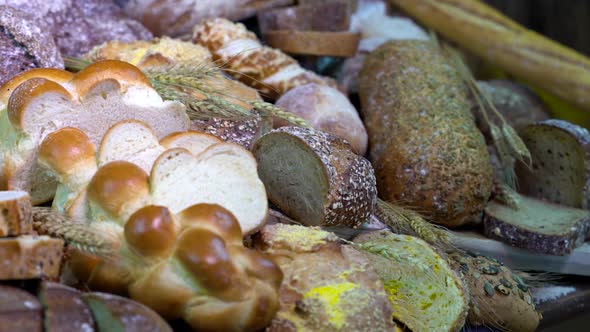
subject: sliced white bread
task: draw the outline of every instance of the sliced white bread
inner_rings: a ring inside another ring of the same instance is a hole
[[[520,163],[516,169],[518,179],[519,189],[523,194],[576,208],[590,209],[590,132],[586,129],[566,121],[551,119],[526,126],[519,133],[531,154],[533,167],[529,168]]]
[[[539,253],[555,255],[564,255],[569,253],[584,242],[590,222],[590,211],[572,208],[554,204],[520,195],[519,196],[517,209],[502,204],[496,201],[491,201],[485,209],[484,224],[484,231],[486,236],[500,240],[514,246],[531,250]]]
[[[92,143],[98,144],[107,130],[120,120],[135,119],[141,120],[149,124],[159,138],[174,132],[187,130],[191,124],[182,104],[178,102],[164,101],[151,86],[148,80],[138,68],[124,62],[108,60],[96,63],[71,76],[69,80],[65,81],[67,75],[53,69],[48,72],[38,70],[26,75],[21,75],[6,83],[2,90],[12,89],[7,105],[7,111],[2,113],[0,119],[0,152],[3,156],[0,160],[0,185],[10,189],[15,188],[29,191],[33,204],[41,203],[52,198],[55,191],[55,180],[46,174],[42,174],[42,168],[37,167],[36,160],[39,144],[49,134],[61,128],[70,127],[78,128],[88,135]]]
[[[31,233],[32,231],[32,219],[31,202],[28,193],[21,191],[0,191],[0,237],[15,236]]]

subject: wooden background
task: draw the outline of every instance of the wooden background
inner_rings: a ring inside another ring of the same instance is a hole
[[[484,0],[488,3],[525,26],[558,41],[587,55],[590,55],[590,0]]]

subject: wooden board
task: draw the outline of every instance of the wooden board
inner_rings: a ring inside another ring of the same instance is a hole
[[[523,270],[530,270],[552,272],[564,274],[590,276],[590,243],[588,242],[576,249],[571,254],[564,256],[558,256],[539,254],[526,250],[510,246],[501,242],[483,237],[484,236],[471,232],[451,232],[455,237],[454,243],[459,247],[497,258],[511,268]]]

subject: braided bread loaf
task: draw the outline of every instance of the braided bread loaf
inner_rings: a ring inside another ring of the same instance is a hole
[[[34,69],[20,74],[3,85],[1,89],[0,100],[7,106],[0,114],[0,189],[16,189],[29,191],[33,204],[37,204],[50,200],[55,192],[56,182],[36,162],[39,143],[50,133],[64,127],[73,127],[82,129],[94,144],[98,143],[106,131],[118,121],[129,119],[139,119],[149,124],[159,138],[174,132],[186,130],[191,126],[183,105],[179,102],[163,101],[140,70],[130,64],[118,61],[103,61],[94,64],[75,74],[56,69]]]
[[[206,20],[194,27],[193,41],[208,48],[212,52],[214,60],[219,61],[228,69],[228,73],[243,82],[260,90],[262,94],[274,99],[296,86],[303,85],[309,83],[314,83],[337,87],[336,82],[329,78],[319,76],[311,71],[306,70],[299,65],[297,61],[281,51],[262,45],[254,33],[247,30],[242,23],[234,23],[225,19],[218,18]]]
[[[245,248],[242,242],[242,231],[236,219],[229,211],[218,205],[210,204],[196,204],[174,214],[164,206],[148,205],[136,211],[127,219],[117,218],[115,213],[111,219],[94,221],[90,226],[115,235],[120,240],[117,260],[103,260],[74,251],[68,265],[74,274],[94,289],[118,293],[128,293],[131,298],[147,305],[168,319],[182,318],[198,331],[254,331],[265,327],[271,320],[278,309],[278,290],[282,281],[282,273],[278,266],[264,254]],[[93,191],[90,196],[94,205],[112,213],[117,202],[104,200],[105,196]],[[136,167],[132,163],[116,162],[105,166],[111,169],[118,168],[122,169]],[[137,188],[130,179],[119,183],[129,185],[128,194]],[[102,178],[98,173],[94,178]]]
[[[123,121],[110,128],[104,136],[98,150],[84,131],[74,128],[65,128],[51,134],[42,142],[38,161],[56,175],[60,182],[53,208],[75,217],[110,218],[116,217],[125,220],[139,208],[149,204],[165,205],[174,213],[197,203],[214,203],[223,205],[239,220],[242,230],[248,234],[264,224],[267,212],[267,200],[264,186],[258,177],[256,163],[250,152],[236,144],[223,142],[214,136],[192,131],[175,133],[159,140],[147,124],[137,121]],[[93,205],[96,200],[103,202],[107,209]]]

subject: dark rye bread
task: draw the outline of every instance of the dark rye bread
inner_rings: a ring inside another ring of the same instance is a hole
[[[280,8],[259,12],[257,17],[260,30],[263,34],[269,31],[276,30],[320,31],[348,31],[350,22],[351,8],[349,1],[345,0],[335,0],[324,3],[318,3]]]
[[[460,75],[435,43],[423,41],[400,40],[387,42],[368,55],[361,72],[359,82],[362,111],[369,136],[370,148],[370,157],[375,169],[380,197],[387,201],[404,203],[416,208],[436,223],[449,227],[462,225],[480,215],[490,195],[492,186],[492,171],[484,137],[478,129],[470,110],[471,106],[467,96],[468,89]]]
[[[38,292],[38,296],[44,308],[44,320],[45,332],[75,331],[88,332],[94,332],[94,320],[91,312],[87,305],[83,302],[80,291],[75,289],[58,283],[43,281]]]
[[[253,152],[258,162],[258,173],[265,186],[270,201],[290,217],[306,225],[321,226],[345,226],[356,227],[367,221],[376,203],[377,196],[375,180],[371,164],[365,159],[353,153],[347,143],[335,136],[314,130],[296,127],[281,127],[265,135],[256,142]]]
[[[42,307],[36,297],[24,290],[14,287],[4,285],[0,285],[0,331],[5,332],[15,332],[19,331],[34,332],[39,332],[43,331],[43,322]]]
[[[577,208],[590,209],[590,133],[586,129],[562,120],[551,119],[527,126],[519,133],[530,152],[532,157],[532,168],[530,169],[521,164],[517,166],[516,171],[518,179],[519,189],[523,194],[547,200],[551,202]]]
[[[572,208],[554,204],[520,195],[518,201],[518,210],[492,200],[485,209],[484,224],[484,232],[486,236],[503,241],[513,246],[531,250],[539,253],[557,255],[564,255],[569,253],[584,242],[590,223],[590,211]]]
[[[6,6],[0,6],[0,60],[0,85],[4,83],[19,73],[34,68],[64,68],[63,60],[50,32],[38,25],[36,21],[28,18],[27,14],[17,9]]]

